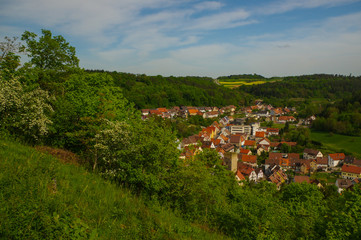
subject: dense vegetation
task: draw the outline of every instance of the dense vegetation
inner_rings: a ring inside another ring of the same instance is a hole
[[[361,135],[361,107],[360,103],[361,89],[361,77],[346,76],[338,75],[323,75],[309,75],[294,77],[287,77],[282,81],[254,86],[241,86],[239,91],[245,91],[260,98],[264,98],[266,102],[272,103],[277,106],[297,106],[298,108],[300,117],[307,117],[313,115],[317,115],[317,120],[312,124],[315,130],[331,132],[350,135]]]
[[[214,90],[212,81],[204,78],[169,78],[117,73],[86,72],[77,67],[78,62],[70,45],[61,37],[52,35],[47,31],[43,31],[43,38],[27,32],[22,37],[30,40],[27,45],[30,61],[21,67],[16,51],[5,51],[0,60],[0,113],[1,119],[0,136],[17,139],[32,145],[41,144],[73,150],[82,158],[83,167],[65,166],[49,157],[10,141],[0,141],[0,199],[3,204],[0,208],[0,237],[16,239],[87,238],[159,238],[169,239],[190,238],[215,238],[219,237],[208,232],[216,232],[235,239],[356,239],[360,237],[361,209],[361,191],[357,185],[353,191],[339,196],[334,186],[325,186],[321,189],[309,184],[290,184],[277,191],[275,185],[265,182],[254,185],[247,183],[242,187],[237,184],[233,174],[221,165],[221,160],[216,152],[207,149],[188,161],[180,161],[176,134],[167,122],[156,119],[141,121],[135,105],[140,108],[179,105],[221,105],[218,100],[226,104],[234,98],[233,91],[218,87],[219,91]],[[309,142],[308,132],[286,129],[287,138],[305,145]],[[163,100],[172,93],[181,94],[173,100]],[[37,49],[35,53],[47,51],[52,54],[33,54],[31,49]],[[208,124],[193,117],[194,124]],[[159,102],[146,97],[159,97]],[[57,57],[49,58],[54,53]]]
[[[111,72],[106,73],[113,77],[115,86],[121,87],[124,95],[130,102],[133,102],[138,109],[180,106],[224,106],[233,104],[235,105],[244,104],[247,100],[245,96],[238,93],[215,84],[212,78],[204,77],[194,77],[190,76],[186,77],[171,77],[139,75],[127,73]]]

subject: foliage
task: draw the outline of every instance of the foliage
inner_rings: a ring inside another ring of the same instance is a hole
[[[212,78],[204,77],[194,77],[190,76],[186,77],[176,77],[172,76],[168,77],[156,76],[139,75],[127,73],[111,72],[110,74],[114,79],[115,84],[123,89],[124,96],[130,101],[133,102],[138,109],[179,106],[213,106],[242,105],[249,96],[243,95],[230,89],[227,89],[214,83]]]
[[[37,140],[48,133],[49,125],[53,122],[48,118],[49,113],[53,111],[52,107],[49,104],[50,96],[47,92],[38,88],[29,91],[20,83],[18,79],[3,80],[0,75],[0,106],[1,128],[6,129],[11,132],[19,134],[32,140]]]
[[[42,29],[42,36],[37,39],[38,36],[34,32],[25,31],[22,35],[21,40],[26,41],[26,51],[31,63],[36,67],[46,70],[50,69],[59,70],[65,70],[72,67],[78,67],[79,60],[76,56],[75,48],[71,46],[65,39],[62,35],[54,36],[52,35],[51,31]]]
[[[150,195],[156,195],[163,191],[167,185],[166,178],[176,169],[178,157],[177,143],[174,134],[167,129],[157,125],[153,120],[147,121],[134,121],[130,123],[120,122],[108,122],[107,126],[95,136],[98,164],[103,176],[129,186],[138,192],[143,191]]]
[[[71,165],[64,165],[57,160],[47,155],[41,154],[33,149],[16,143],[0,140],[0,199],[1,203],[0,210],[0,239],[7,239],[153,239],[227,239],[226,236],[208,232],[203,226],[196,226],[178,217],[170,210],[131,195],[128,190],[106,181],[97,175],[86,171],[82,168]]]

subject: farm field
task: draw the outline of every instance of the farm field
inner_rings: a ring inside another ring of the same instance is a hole
[[[325,132],[316,132],[312,131],[311,136],[312,140],[320,142],[324,145],[323,146],[332,151],[337,152],[341,151],[343,149],[347,152],[351,153],[358,157],[361,157],[361,137],[349,136],[336,134],[332,134]]]
[[[265,78],[259,79],[245,79],[241,78],[243,79],[219,79],[219,84],[224,86],[228,88],[236,88],[242,85],[254,85],[263,84],[269,82],[273,82],[283,80],[280,78],[275,78],[269,79]]]

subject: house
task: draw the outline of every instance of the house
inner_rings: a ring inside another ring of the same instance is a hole
[[[142,112],[142,116],[148,116],[150,111],[149,109],[142,109],[141,112]]]
[[[241,153],[239,154],[250,155],[253,153],[248,149],[245,149],[241,148],[239,152]]]
[[[222,149],[226,152],[234,152],[234,148],[235,148],[233,144],[229,143],[228,143],[224,145],[223,144]]]
[[[343,153],[332,153],[334,154],[329,154],[328,157],[328,163],[329,167],[335,167],[345,159],[345,154]]]
[[[335,183],[336,187],[338,187],[338,192],[340,193],[345,190],[353,186],[352,180],[348,179],[337,179]]]
[[[277,153],[271,152],[270,151],[269,156],[265,161],[265,167],[266,169],[270,167],[272,165],[276,165],[284,167],[289,167],[290,165],[289,158],[287,153]]]
[[[309,176],[295,176],[294,178],[294,182],[297,183],[301,183],[305,182],[307,183],[311,183],[310,178]]]
[[[248,177],[249,181],[253,181],[256,182],[257,180],[257,175],[253,167],[249,165],[245,164],[239,161],[237,166],[239,171],[246,177]]]
[[[321,152],[317,150],[306,148],[305,150],[304,148],[303,154],[303,158],[306,159],[311,159],[322,158],[323,156],[322,152]]]
[[[263,172],[262,168],[256,168],[255,170],[257,178],[257,181],[259,181],[265,178],[265,176]]]
[[[267,135],[270,136],[275,135],[279,135],[279,129],[277,128],[267,128],[266,131]]]
[[[230,138],[229,142],[233,144],[238,147],[242,146],[244,143],[244,139],[241,135],[237,134],[239,135],[231,135]]]
[[[243,146],[247,148],[252,149],[256,147],[256,141],[252,140],[245,140],[244,145]]]
[[[268,180],[273,183],[276,184],[278,190],[279,190],[282,184],[288,181],[288,177],[287,176],[283,171],[280,166],[276,165],[275,165],[270,169],[269,173]]]
[[[342,166],[342,170],[341,174],[342,178],[347,179],[352,179],[361,178],[361,167],[357,166],[349,165],[350,164],[345,164]]]
[[[181,143],[181,147],[183,148],[188,146],[191,145],[196,145],[203,140],[202,139],[200,136],[196,135],[193,135],[187,138],[184,138]]]
[[[357,166],[360,166],[361,168],[361,160],[354,158],[356,157],[350,156],[345,156],[344,162],[345,164],[349,164]]]
[[[241,161],[244,163],[248,164],[252,166],[257,166],[257,156],[253,155],[242,155],[241,157]]]
[[[213,111],[209,112],[205,112],[203,115],[203,118],[217,118],[219,116],[219,112],[217,111]]]
[[[238,182],[243,181],[247,180],[246,179],[242,173],[238,170],[237,169],[236,175],[236,179]],[[239,185],[244,185],[242,183]]]
[[[265,149],[267,151],[269,150],[271,143],[271,142],[268,138],[265,138],[261,139],[259,142],[258,140],[258,145]]]
[[[328,166],[328,158],[326,157],[319,157],[317,158],[316,159],[317,169],[322,169],[320,170],[326,171]]]
[[[279,123],[294,122],[296,121],[295,117],[291,116],[280,116],[279,118],[278,116],[278,121]]]
[[[219,139],[221,144],[225,144],[229,142],[229,138],[225,136],[222,134],[221,133],[217,139]]]
[[[255,140],[258,141],[266,137],[266,132],[262,131],[257,131],[255,134]]]

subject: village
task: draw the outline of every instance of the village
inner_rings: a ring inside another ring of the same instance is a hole
[[[343,153],[332,153],[324,154],[317,149],[306,148],[301,152],[283,152],[284,146],[291,148],[297,146],[297,142],[290,142],[277,138],[283,129],[279,127],[266,127],[264,123],[275,123],[279,126],[293,124],[297,126],[309,127],[316,117],[312,116],[306,119],[297,119],[292,115],[296,114],[296,108],[275,108],[270,105],[263,104],[261,100],[257,100],[254,105],[238,109],[233,105],[221,108],[215,107],[189,107],[185,106],[172,108],[142,109],[142,119],[145,120],[151,116],[156,116],[164,118],[187,118],[193,116],[216,119],[211,125],[203,128],[199,133],[183,139],[178,145],[181,152],[180,158],[186,160],[201,152],[205,149],[212,149],[218,153],[226,167],[234,173],[239,184],[243,185],[245,181],[256,183],[263,181],[273,182],[279,190],[283,185],[293,182],[315,184],[320,188],[324,184],[334,184],[338,189],[339,193],[347,189],[352,189],[353,185],[357,184],[361,175],[361,161],[352,156],[347,156]],[[313,175],[320,173],[333,175],[336,181],[326,183],[312,177]],[[240,113],[243,118],[236,118]]]

